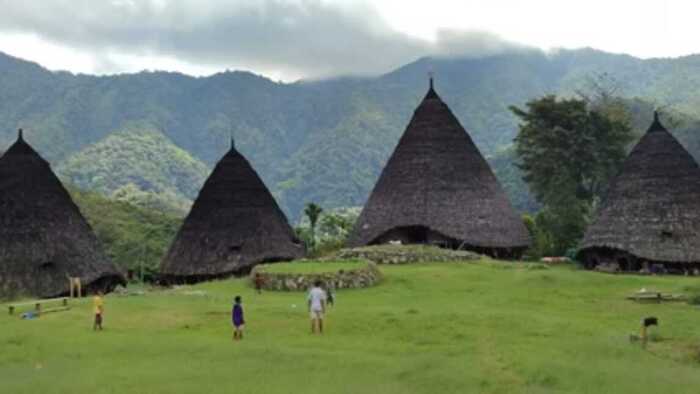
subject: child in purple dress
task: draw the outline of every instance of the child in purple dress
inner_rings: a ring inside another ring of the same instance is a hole
[[[241,297],[237,295],[234,299],[234,303],[232,311],[232,321],[234,328],[233,336],[233,340],[243,340],[244,319],[243,310],[241,303]]]

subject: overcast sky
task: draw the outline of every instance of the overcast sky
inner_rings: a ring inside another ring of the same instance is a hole
[[[0,0],[0,51],[39,63],[48,68],[95,74],[105,74],[151,70],[175,70],[194,75],[205,75],[228,69],[241,69],[288,81],[300,78],[317,78],[345,74],[380,74],[425,55],[480,57],[522,47],[533,47],[542,49],[590,47],[642,57],[674,57],[700,52],[700,2],[693,0],[477,0],[433,0],[425,1],[391,0],[356,1],[344,0],[257,0]]]

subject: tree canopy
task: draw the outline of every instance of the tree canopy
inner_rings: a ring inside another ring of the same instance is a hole
[[[554,253],[562,253],[568,248],[573,247],[582,235],[587,216],[605,192],[609,180],[615,175],[626,155],[626,148],[632,137],[632,131],[627,119],[618,107],[613,108],[614,101],[596,101],[572,98],[560,99],[552,94],[526,103],[525,110],[511,105],[511,110],[520,120],[519,133],[514,140],[515,148],[523,178],[527,182],[539,203],[543,205],[543,217],[538,221],[548,223],[553,232]]]

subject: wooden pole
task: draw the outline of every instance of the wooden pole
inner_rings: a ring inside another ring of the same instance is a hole
[[[69,277],[70,285],[70,298],[76,298],[74,297],[81,298],[82,296],[82,290],[81,281],[79,277]]]

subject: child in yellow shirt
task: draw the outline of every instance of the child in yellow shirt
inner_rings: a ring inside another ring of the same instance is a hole
[[[94,321],[93,330],[102,330],[102,323],[103,319],[104,307],[103,293],[100,289],[93,298],[94,315]]]

